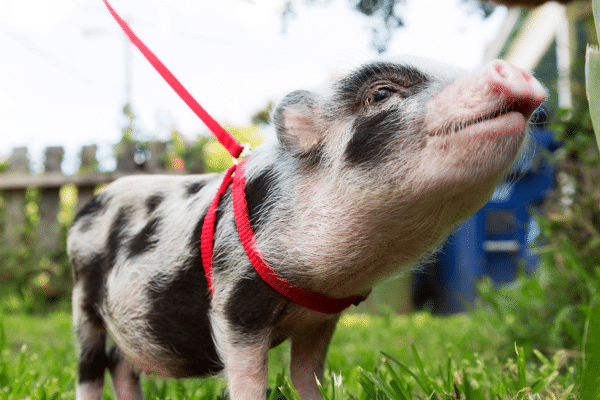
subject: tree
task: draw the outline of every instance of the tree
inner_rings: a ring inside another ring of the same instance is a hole
[[[350,4],[354,9],[375,22],[371,30],[372,34],[372,45],[380,54],[386,51],[395,31],[404,25],[404,18],[400,14],[397,6],[403,4],[407,0],[350,0]],[[480,13],[486,19],[495,9],[496,5],[488,1],[468,0],[461,0],[461,3]],[[282,15],[284,24],[295,15],[295,5],[302,1],[306,4],[326,4],[329,0],[287,0]]]
[[[272,111],[274,107],[274,103],[273,101],[269,101],[267,105],[264,109],[260,110],[254,114],[251,118],[251,121],[252,125],[268,125],[270,122],[270,116]]]
[[[545,3],[550,0],[495,0],[496,3],[504,5],[508,7],[520,6],[523,7],[536,7],[541,5]],[[556,0],[558,3],[567,4],[576,0]]]
[[[350,5],[357,11],[374,21],[372,29],[372,45],[380,54],[386,51],[395,31],[403,26],[405,19],[398,10],[397,6],[406,2],[406,0],[349,0]],[[503,5],[509,7],[521,6],[524,7],[535,7],[543,4],[549,0],[496,0],[492,1],[482,0],[461,0],[462,5],[478,13],[484,18],[488,18],[498,5]],[[295,16],[295,6],[302,1],[306,4],[325,4],[331,0],[286,0],[282,15],[285,30],[285,24],[291,17]],[[567,4],[576,0],[555,0],[560,3]]]

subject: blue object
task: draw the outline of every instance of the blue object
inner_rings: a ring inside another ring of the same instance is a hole
[[[448,239],[438,254],[436,260],[414,274],[413,304],[418,308],[429,307],[435,312],[452,313],[464,310],[465,303],[474,303],[477,280],[484,275],[490,276],[496,285],[508,283],[515,279],[521,266],[528,273],[534,272],[540,260],[531,250],[531,245],[539,233],[539,227],[531,215],[531,209],[540,205],[554,187],[554,168],[548,161],[542,158],[542,151],[554,151],[559,145],[554,141],[553,132],[543,129],[536,129],[531,134],[531,144],[525,148],[524,157],[513,165],[506,181],[498,185],[490,201],[472,217],[463,223]]]

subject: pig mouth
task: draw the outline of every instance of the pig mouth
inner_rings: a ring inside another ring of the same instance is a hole
[[[443,136],[451,134],[456,133],[472,126],[501,117],[507,114],[514,112],[522,113],[515,104],[508,106],[503,106],[490,113],[484,114],[469,120],[451,123],[448,124],[445,128],[441,129],[432,136]]]

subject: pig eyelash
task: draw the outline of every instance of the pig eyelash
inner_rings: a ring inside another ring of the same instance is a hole
[[[365,101],[365,106],[370,106],[376,103],[380,103],[384,102],[398,92],[396,89],[387,87],[377,89],[370,94]],[[376,98],[377,94],[382,95],[382,93],[384,97]]]
[[[381,81],[372,85],[368,92],[369,93],[364,102],[365,106],[370,106],[376,103],[382,103],[394,95],[399,94],[403,97],[408,97],[410,94],[410,90],[418,84],[416,83],[411,83],[396,79],[389,79],[382,82]],[[384,97],[377,100],[376,95],[383,91],[389,93]]]

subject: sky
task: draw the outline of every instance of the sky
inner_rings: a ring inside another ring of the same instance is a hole
[[[34,170],[40,170],[43,160],[43,149],[47,146],[63,146],[66,152],[63,170],[68,174],[76,170],[78,153],[83,145],[99,144],[98,157],[106,170],[114,166],[112,144],[118,142],[125,122],[122,109],[129,96],[142,139],[168,139],[170,128],[175,127],[190,139],[207,132],[205,127],[126,39],[100,0],[0,0],[0,159],[8,157],[14,147],[27,145]],[[371,45],[371,27],[376,22],[351,9],[352,0],[335,0],[309,6],[297,0],[296,15],[287,22],[284,34],[281,15],[283,0],[112,0],[111,4],[145,43],[166,65],[203,107],[222,124],[248,125],[252,115],[291,91],[318,87],[332,78],[379,57]],[[400,10],[406,25],[396,32],[384,59],[406,54],[437,59],[469,69],[481,67],[485,46],[496,36],[507,10],[501,6],[486,21],[455,0],[407,0]]]

